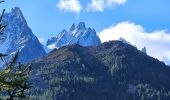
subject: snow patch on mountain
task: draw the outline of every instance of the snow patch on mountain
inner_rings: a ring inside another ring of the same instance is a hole
[[[100,44],[101,44],[101,42],[98,36],[97,35],[95,30],[89,27],[90,28],[86,28],[85,24],[84,22],[80,22],[77,26],[75,26],[74,22],[70,29],[69,31],[68,31],[64,29],[56,36],[58,37],[53,37],[49,39],[48,40],[46,46],[50,49],[59,48],[63,46],[74,44],[79,44],[83,46],[96,46]]]
[[[25,63],[42,56],[46,54],[45,49],[44,51],[43,47],[36,36],[32,33],[31,29],[29,28],[25,19],[21,11],[18,7],[14,7],[16,8],[12,8],[11,12],[9,12],[5,14],[3,19],[3,23],[7,25],[7,26],[4,31],[4,34],[0,37],[3,37],[4,38],[0,40],[0,52],[3,53],[10,55],[10,54],[14,52],[19,51],[19,56],[18,61]]]

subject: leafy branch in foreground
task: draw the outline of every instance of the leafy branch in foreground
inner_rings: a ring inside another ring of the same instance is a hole
[[[30,72],[31,72],[31,66],[30,64],[26,65],[19,63],[17,63],[18,53],[18,51],[16,54],[10,62],[8,64],[7,61],[6,62],[5,57],[8,55],[0,53],[0,60],[5,63],[5,68],[1,71],[0,72],[0,100],[6,99],[7,100],[11,100],[18,99],[20,100],[28,98],[28,96],[26,94],[27,90],[31,88],[31,83],[28,81]],[[4,15],[5,9],[3,9],[3,11],[1,15],[0,16],[0,40],[5,38],[2,38],[3,32],[5,28],[8,25],[4,25],[2,21],[2,19]],[[4,2],[5,1],[0,1],[0,3]]]
[[[3,31],[7,25],[3,25],[2,23],[2,19],[4,15],[5,9],[3,9],[3,11],[0,17],[0,34],[4,33],[3,32]]]
[[[0,3],[5,2],[4,0],[1,0]]]
[[[31,88],[31,83],[28,81],[30,72],[31,72],[31,66],[30,64],[26,65],[20,63],[16,64],[18,54],[18,52],[9,64],[4,70],[0,72],[0,93],[2,94],[10,100],[14,100],[14,98],[20,99],[24,99],[29,97],[26,95],[26,91]]]

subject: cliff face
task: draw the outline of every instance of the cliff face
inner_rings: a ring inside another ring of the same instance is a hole
[[[4,23],[8,26],[5,29],[3,37],[4,38],[0,40],[0,52],[3,53],[9,54],[13,53],[17,51],[19,51],[19,61],[25,63],[42,56],[46,54],[46,53],[36,36],[33,34],[31,30],[27,24],[27,23],[20,9],[16,7],[11,10],[11,12],[5,14],[3,19],[3,23]]]
[[[68,31],[64,29],[63,30],[63,31],[58,34],[57,37],[53,37],[50,39],[48,39],[46,46],[50,47],[48,48],[54,47],[51,49],[58,48],[59,48],[66,45],[77,44],[81,45],[82,46],[96,46],[100,44],[101,44],[101,42],[98,36],[97,35],[95,30],[90,28],[86,28],[85,24],[84,22],[80,22],[76,27],[75,24],[72,25],[69,31]]]

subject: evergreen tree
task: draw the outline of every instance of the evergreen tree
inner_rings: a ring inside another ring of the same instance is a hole
[[[31,69],[31,65],[29,64],[30,65],[26,65],[19,63],[17,63],[18,52],[13,59],[12,59],[10,63],[5,63],[7,64],[5,69],[4,70],[0,72],[0,93],[5,95],[6,96],[8,100],[14,100],[14,98],[20,99],[27,98],[28,98],[26,94],[26,91],[31,88],[31,83],[29,83],[28,78],[29,80],[29,76]]]
[[[29,64],[25,65],[20,63],[17,63],[18,53],[18,51],[15,56],[12,58],[10,62],[7,62],[5,59],[6,54],[4,54],[0,53],[0,57],[1,61],[5,63],[5,70],[4,68],[1,72],[0,70],[0,100],[2,99],[11,100],[18,99],[23,100],[21,99],[26,99],[29,97],[26,95],[26,91],[31,88],[31,83],[28,81],[30,72],[31,72],[31,65]],[[5,9],[4,9],[0,17],[0,39],[2,39],[3,31],[5,28],[7,26],[2,23],[2,19],[4,15]],[[0,1],[0,3],[4,2],[5,1]],[[1,97],[3,96],[4,98]]]

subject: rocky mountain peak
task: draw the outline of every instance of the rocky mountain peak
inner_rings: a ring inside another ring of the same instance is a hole
[[[33,63],[33,69],[34,73],[32,74],[33,78],[32,80],[34,87],[38,87],[29,92],[34,96],[39,97],[39,95],[43,95],[45,93],[52,94],[56,99],[63,100],[69,100],[75,98],[74,100],[170,100],[170,77],[169,79],[170,73],[170,68],[166,66],[163,62],[161,62],[156,59],[146,55],[136,48],[128,43],[124,43],[120,41],[110,41],[97,46],[84,47],[77,44],[62,47],[54,50],[46,56]],[[54,93],[53,91],[49,93],[49,88],[45,87],[55,86],[51,88],[55,88],[60,89]],[[48,95],[44,95],[44,98],[48,98]]]
[[[85,22],[80,22],[77,26],[78,31],[79,30],[84,29],[86,29]]]
[[[57,40],[56,37],[51,37],[51,38],[47,40],[46,46],[47,46],[53,43]]]
[[[2,40],[0,40],[0,52],[3,53],[9,54],[9,55],[14,52],[19,51],[20,51],[19,55],[22,55],[18,57],[19,61],[25,63],[32,60],[37,58],[46,54],[41,44],[38,39],[33,33],[31,29],[29,27],[20,9],[21,8],[16,7],[11,9],[11,12],[9,12],[5,13],[3,20],[2,20],[7,26],[4,31],[4,39]]]
[[[22,12],[20,8],[19,7],[15,7],[11,9],[11,12],[5,14],[5,16],[11,17],[15,18],[15,20],[22,22],[25,24],[27,24]]]
[[[74,31],[75,29],[76,28],[74,23],[73,23],[70,29],[70,31]]]
[[[67,31],[68,30],[64,29],[60,32],[63,33],[67,33]]]
[[[52,46],[53,48],[55,44],[56,48],[59,48],[66,45],[77,44],[78,44],[82,46],[91,46],[96,45],[94,46],[101,44],[101,42],[99,38],[96,33],[96,31],[92,28],[90,28],[90,27],[86,29],[85,23],[84,22],[80,22],[77,26],[73,23],[70,29],[70,31],[65,30],[65,29],[60,32],[57,36],[55,40],[54,38],[49,40],[48,41],[47,46],[51,45],[50,47]]]
[[[11,9],[11,12],[17,14],[18,15],[22,15],[22,13],[19,7],[15,7]]]
[[[146,47],[144,46],[141,51],[145,54],[147,54]]]
[[[92,29],[90,27],[86,30],[88,31],[92,31]]]

